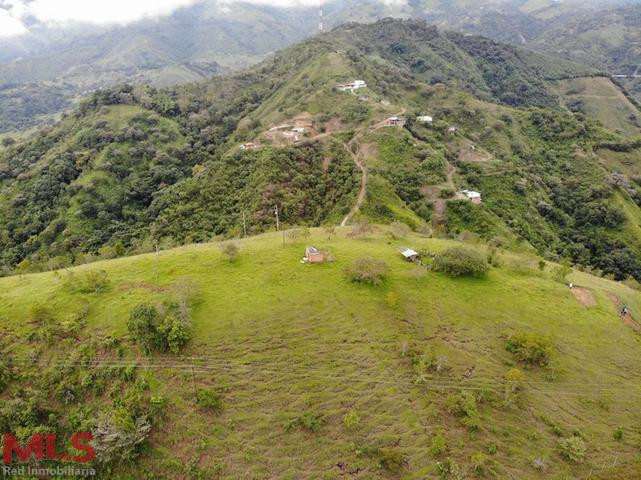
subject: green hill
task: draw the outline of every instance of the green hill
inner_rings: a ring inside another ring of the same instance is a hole
[[[123,479],[136,478],[344,478],[466,478],[581,479],[617,462],[618,467],[601,478],[637,478],[640,435],[637,412],[641,383],[636,362],[641,340],[634,320],[621,321],[617,309],[625,301],[636,318],[641,310],[641,294],[621,284],[574,271],[567,279],[577,286],[574,293],[559,281],[567,271],[530,255],[472,245],[467,246],[492,255],[495,265],[486,278],[452,278],[403,262],[398,252],[403,245],[436,253],[459,243],[377,228],[374,233],[354,238],[350,229],[341,229],[329,239],[322,229],[285,235],[271,233],[239,242],[238,258],[230,263],[216,244],[194,245],[159,253],[103,262],[62,271],[0,279],[2,429],[27,437],[34,431],[55,431],[61,439],[79,430],[94,432],[99,478]],[[143,353],[141,336],[134,345],[128,324],[150,308],[173,326],[181,318],[190,339],[185,347],[174,326],[168,334],[179,353]],[[366,255],[385,262],[389,269],[381,286],[351,283],[343,271],[356,258]],[[300,264],[306,243],[332,252],[336,261],[322,265]]]
[[[274,206],[279,205],[284,223],[318,225],[339,221],[351,211],[359,191],[358,157],[376,163],[369,150],[387,117],[403,111],[410,116],[425,111],[439,113],[433,129],[409,128],[404,141],[415,143],[397,163],[373,174],[368,202],[363,211],[376,221],[402,220],[418,228],[426,222],[441,223],[440,204],[436,210],[430,184],[439,184],[461,151],[445,133],[449,124],[460,125],[462,140],[480,144],[496,162],[511,162],[514,154],[529,143],[527,127],[517,120],[533,114],[520,109],[538,106],[548,108],[552,117],[562,115],[554,80],[590,73],[586,69],[480,38],[441,32],[422,23],[386,20],[370,26],[352,24],[294,46],[241,74],[169,90],[125,86],[97,93],[59,123],[5,149],[0,154],[0,176],[2,180],[0,238],[5,268],[28,271],[82,262],[98,253],[104,257],[151,250],[157,242],[165,245],[210,239],[213,235],[234,235],[242,231],[242,215],[250,232],[260,232],[272,223]],[[614,139],[610,133],[593,128],[581,119],[564,143]],[[366,99],[336,90],[336,84],[362,77],[368,84]],[[283,125],[305,125],[306,131],[298,143],[278,128]],[[238,144],[251,140],[258,142],[259,150],[239,151]],[[556,138],[541,139],[540,151],[549,150]],[[616,275],[622,274],[587,258],[588,262]],[[557,247],[539,242],[537,248],[559,251]],[[561,116],[558,122],[578,121]],[[416,176],[411,169],[420,168],[423,173]],[[634,265],[624,273],[634,273]]]

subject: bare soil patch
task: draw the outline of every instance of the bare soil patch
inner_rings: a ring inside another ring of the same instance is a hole
[[[580,304],[586,307],[593,307],[597,305],[596,300],[592,291],[588,289],[579,287],[575,287],[571,289],[571,290],[574,295],[579,303]]]
[[[621,319],[625,325],[631,328],[638,333],[641,333],[641,323],[634,319],[631,313],[628,312],[626,315],[620,315],[619,311],[620,312],[623,304],[619,298],[612,294],[607,295],[614,304]]]

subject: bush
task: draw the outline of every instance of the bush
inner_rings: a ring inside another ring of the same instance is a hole
[[[513,353],[517,360],[531,366],[538,366],[545,367],[549,365],[552,359],[554,352],[554,348],[551,340],[547,337],[540,336],[535,334],[516,334],[509,337],[506,344],[506,348],[509,352]]]
[[[199,406],[210,411],[215,412],[219,412],[222,408],[222,398],[220,394],[210,389],[202,389],[197,391],[197,402]]]
[[[348,278],[354,282],[375,285],[381,285],[387,272],[387,266],[385,262],[368,257],[361,257],[352,262],[350,265],[346,267],[345,271]]]
[[[12,379],[12,374],[10,369],[6,363],[0,361],[0,394],[8,385]]]
[[[222,253],[227,259],[230,262],[234,262],[237,258],[240,249],[237,243],[233,242],[222,242],[220,246]]]
[[[161,308],[147,304],[140,304],[132,310],[128,323],[128,329],[134,341],[140,345],[148,355],[153,351],[178,353],[190,338],[189,326],[186,320],[179,317],[179,305],[170,303],[164,303]]]
[[[91,293],[102,293],[108,289],[110,282],[107,271],[102,270],[96,270],[81,274],[77,274],[70,272],[65,279],[64,284],[65,288],[74,293],[90,294]]]
[[[395,448],[382,448],[378,446],[370,446],[364,445],[362,446],[358,446],[356,452],[358,456],[363,456],[375,459],[377,460],[380,467],[392,473],[399,473],[409,462],[406,454],[400,450]]]
[[[293,418],[289,420],[285,423],[285,430],[289,431],[296,428],[312,432],[318,432],[326,422],[326,421],[323,415],[312,412],[307,412],[297,417]]]
[[[438,430],[432,439],[430,447],[430,455],[437,457],[443,454],[447,451],[447,445],[442,431]]]
[[[624,437],[624,432],[623,427],[619,427],[614,431],[613,436],[613,438],[618,441],[622,441]]]
[[[584,441],[580,437],[574,436],[568,438],[560,439],[559,444],[561,455],[564,459],[573,463],[580,463],[584,460],[587,449]]]
[[[352,230],[350,233],[350,236],[357,237],[365,237],[369,235],[374,231],[372,227],[367,219],[362,219],[353,225]]]
[[[391,235],[394,239],[398,239],[407,237],[411,232],[410,227],[403,223],[399,222],[394,222],[389,225]]]
[[[398,449],[392,448],[383,448],[380,452],[379,465],[384,469],[388,471],[393,473],[397,473],[401,471],[409,462],[406,454]]]
[[[345,427],[349,430],[353,430],[359,425],[360,421],[360,417],[357,412],[352,410],[348,412],[343,416],[343,423]]]
[[[477,251],[462,247],[453,247],[438,255],[431,266],[434,271],[444,273],[453,277],[468,276],[484,276],[489,270],[489,266],[485,257]]]

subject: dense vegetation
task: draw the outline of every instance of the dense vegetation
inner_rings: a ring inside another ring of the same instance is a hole
[[[361,157],[371,173],[361,214],[379,222],[401,221],[417,229],[429,228],[453,236],[469,232],[500,242],[525,241],[550,260],[566,259],[619,278],[641,277],[641,241],[630,231],[637,219],[630,180],[624,178],[623,209],[610,200],[623,189],[611,180],[618,170],[598,161],[591,151],[635,149],[637,144],[608,131],[587,115],[562,111],[553,79],[579,76],[587,70],[480,38],[440,32],[424,23],[385,20],[370,26],[351,24],[288,49],[244,73],[199,84],[162,90],[124,85],[97,93],[57,124],[24,141],[8,143],[0,153],[0,212],[0,243],[4,270],[31,271],[83,263],[98,256],[106,258],[173,245],[261,231],[275,227],[275,207],[283,225],[338,223],[351,209],[359,188],[359,171],[350,156]],[[310,132],[297,145],[269,135],[270,128],[295,121],[302,114]],[[363,77],[369,85],[365,99],[335,91],[336,82]],[[405,129],[382,129],[371,126],[402,108],[410,119]],[[451,198],[457,188],[482,190],[486,202],[481,207]],[[419,124],[413,116],[427,111],[437,119],[433,124]],[[261,147],[242,151],[237,145],[253,139]]]

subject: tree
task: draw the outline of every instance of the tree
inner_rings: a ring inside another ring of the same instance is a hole
[[[432,269],[437,272],[441,272],[453,277],[468,276],[484,276],[489,270],[489,265],[486,258],[480,252],[464,247],[453,247],[438,255],[435,259],[432,265]]]

